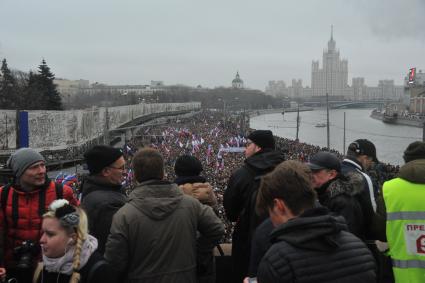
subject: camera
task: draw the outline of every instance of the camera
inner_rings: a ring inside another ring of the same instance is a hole
[[[16,267],[19,269],[31,269],[33,266],[33,258],[39,254],[40,250],[40,248],[38,244],[36,244],[29,240],[28,240],[21,242],[23,243],[19,246],[14,248],[14,253],[16,260],[17,258],[18,263]]]

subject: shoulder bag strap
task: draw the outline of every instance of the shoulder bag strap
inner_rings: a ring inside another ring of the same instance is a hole
[[[106,261],[104,260],[100,260],[94,264],[90,270],[88,274],[87,280],[84,281],[86,282],[92,282],[93,277],[95,273],[102,265],[106,265]]]
[[[63,199],[63,185],[61,184],[59,184],[55,182],[56,198],[57,199]]]

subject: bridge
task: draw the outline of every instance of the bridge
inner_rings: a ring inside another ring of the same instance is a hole
[[[364,108],[375,107],[379,107],[386,104],[393,101],[389,100],[365,100],[363,101],[329,101],[329,107],[332,109],[336,109],[357,108]],[[323,101],[313,101],[311,102],[306,102],[305,101],[304,106],[317,107],[325,107],[327,102]]]
[[[330,108],[333,109],[337,109],[356,108],[360,108],[379,107],[384,105],[389,102],[387,101],[389,100],[376,100],[372,101],[361,101],[341,102],[330,103]]]

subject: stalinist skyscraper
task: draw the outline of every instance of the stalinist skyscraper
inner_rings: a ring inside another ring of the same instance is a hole
[[[341,97],[345,95],[348,87],[347,83],[348,79],[348,60],[341,60],[339,50],[336,49],[336,43],[333,38],[333,27],[331,27],[331,37],[328,43],[328,48],[323,53],[323,68],[319,69],[319,61],[312,61],[312,80],[311,84],[313,96],[326,96],[326,92],[331,96],[339,96]]]

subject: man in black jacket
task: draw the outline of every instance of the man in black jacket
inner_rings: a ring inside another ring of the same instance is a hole
[[[344,175],[350,178],[356,177],[362,179],[363,187],[361,194],[360,201],[364,218],[364,239],[372,252],[377,262],[378,270],[378,282],[382,282],[386,272],[385,269],[389,267],[385,265],[385,259],[376,246],[376,240],[386,241],[385,228],[385,210],[383,202],[383,198],[380,190],[365,171],[369,170],[373,164],[379,163],[377,158],[375,145],[370,141],[366,139],[357,139],[348,146],[346,157],[342,162],[341,170]]]
[[[284,154],[275,150],[275,141],[272,132],[268,130],[255,130],[248,137],[248,141],[246,145],[245,154],[246,159],[243,166],[234,172],[229,180],[228,185],[223,197],[223,204],[227,218],[231,221],[236,223],[232,237],[232,261],[233,265],[232,282],[241,282],[248,273],[248,268],[250,260],[251,240],[256,227],[268,216],[255,214],[255,200],[260,182],[261,176],[271,171],[280,163],[284,160]]]
[[[306,165],[296,161],[287,161],[277,166],[275,170],[263,177],[257,200],[257,209],[261,211],[268,211],[271,220],[275,228],[271,234],[272,245],[261,261],[257,274],[258,282],[270,283],[279,282],[298,282],[302,283],[315,282],[362,282],[371,283],[376,281],[374,259],[365,244],[359,239],[349,232],[342,217],[334,217],[328,214],[328,210],[323,207],[314,207],[316,196],[312,187],[310,171]]]
[[[320,204],[328,208],[331,212],[344,217],[350,231],[361,239],[365,240],[365,224],[364,217],[359,199],[363,188],[363,179],[357,175],[353,175],[349,178],[341,174],[341,161],[332,153],[322,151],[312,156],[308,164],[312,172],[313,177],[312,182],[318,196]]]
[[[350,144],[348,148],[346,158],[342,161],[341,168],[341,173],[351,178],[355,176],[362,179],[363,183],[362,197],[361,198],[362,209],[365,216],[365,226],[369,228],[366,232],[366,238],[370,240],[371,239],[385,240],[385,219],[384,212],[385,210],[382,195],[378,186],[365,172],[370,169],[373,164],[378,164],[379,162],[377,158],[375,145],[370,141],[366,139],[358,139]]]
[[[357,139],[348,146],[346,157],[342,162],[341,167],[342,174],[350,178],[362,178],[363,188],[361,194],[361,203],[365,221],[365,227],[368,227],[365,232],[365,236],[368,242],[373,243],[373,240],[385,240],[385,220],[382,194],[377,186],[366,172],[370,169],[373,164],[378,164],[379,162],[377,158],[375,145],[370,141],[366,139]]]
[[[98,239],[98,251],[103,254],[108,235],[109,235],[113,215],[125,204],[126,198],[122,191],[122,184],[126,163],[121,150],[113,147],[102,145],[98,145],[87,151],[84,155],[90,174],[82,185],[82,206],[86,212],[88,217],[89,227],[90,234]]]

